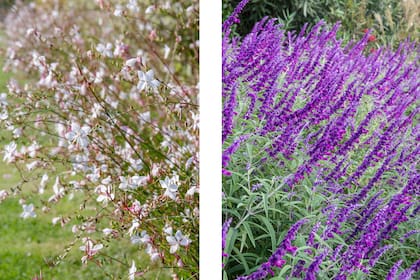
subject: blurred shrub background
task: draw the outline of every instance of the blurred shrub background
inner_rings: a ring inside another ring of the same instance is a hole
[[[3,20],[6,15],[9,8],[14,4],[14,0],[3,0],[5,1],[0,1],[0,23]]]
[[[286,0],[282,1],[276,0],[251,0],[240,15],[241,24],[236,27],[236,32],[241,35],[247,34],[252,28],[254,24],[265,16],[277,18],[282,22],[287,30],[300,30],[307,21],[311,27],[321,19],[332,25],[339,20],[342,25],[340,36],[346,41],[353,39],[359,39],[366,29],[371,29],[376,38],[376,43],[380,45],[391,45],[395,47],[400,42],[409,36],[411,39],[418,40],[420,30],[419,26],[420,20],[420,0]],[[241,0],[223,0],[223,19],[226,19],[240,1]]]

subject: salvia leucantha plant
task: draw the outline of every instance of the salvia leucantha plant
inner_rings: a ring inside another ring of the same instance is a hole
[[[369,31],[358,41],[344,45],[336,36],[339,23],[330,28],[322,20],[310,30],[303,29],[300,33],[285,32],[275,19],[265,18],[256,24],[251,32],[242,38],[234,36],[231,30],[235,24],[240,24],[238,16],[248,1],[243,0],[223,24],[222,59],[223,78],[222,170],[223,178],[223,279],[337,279],[418,279],[420,266],[419,203],[420,186],[419,163],[419,56],[419,42],[405,41],[394,51],[384,46],[372,52],[366,51],[369,41]]]

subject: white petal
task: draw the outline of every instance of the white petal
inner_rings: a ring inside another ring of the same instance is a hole
[[[179,243],[180,243],[180,245],[184,246],[188,246],[191,242],[192,241],[187,238],[183,238]]]
[[[167,196],[173,200],[176,200],[176,195],[172,192],[168,190],[166,190],[164,194],[164,196]]]
[[[178,186],[174,184],[170,184],[168,188],[169,191],[174,193],[177,192],[178,188]]]
[[[145,73],[143,71],[139,71],[137,72],[138,76],[138,79],[141,80],[145,80]]]
[[[152,86],[152,87],[157,88],[160,84],[161,83],[157,80],[154,80],[151,82]]]
[[[176,252],[177,251],[179,247],[178,243],[176,244],[171,246],[170,249],[170,253],[172,253],[172,254]]]
[[[166,239],[167,241],[171,246],[177,244],[177,241],[175,237],[171,236],[167,236]]]
[[[93,251],[97,251],[103,248],[103,244],[98,244],[94,246],[92,250]]]
[[[146,87],[146,82],[143,80],[139,81],[139,82],[137,86],[137,88],[141,91],[143,91]]]
[[[147,71],[146,76],[146,80],[149,81],[153,80],[154,76],[154,72],[151,68],[151,70]]]

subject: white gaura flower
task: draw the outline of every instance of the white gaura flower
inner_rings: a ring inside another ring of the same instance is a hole
[[[49,177],[48,176],[47,174],[44,174],[41,179],[39,189],[39,193],[42,194],[44,193],[46,185],[47,182]]]
[[[64,196],[65,192],[64,188],[61,186],[60,182],[59,177],[56,177],[56,180],[54,186],[53,184],[53,188],[54,194],[49,198],[48,202],[57,201]]]
[[[30,217],[36,217],[36,213],[34,211],[34,206],[33,204],[29,204],[29,205],[24,204],[22,205],[23,211],[20,216],[21,218],[26,219]]]
[[[129,270],[129,280],[134,280],[136,271],[137,271],[137,268],[136,268],[134,260],[132,261],[132,265]]]
[[[88,133],[89,135],[90,130],[91,130],[89,126],[85,125],[82,128],[78,123],[72,122],[70,131],[65,134],[65,138],[67,139],[70,144],[75,144],[82,148],[86,148],[89,142]]]
[[[108,202],[114,200],[115,196],[113,192],[112,194],[112,186],[108,185],[109,186],[100,185],[94,189],[97,194],[99,194],[96,201],[101,202],[105,205],[107,205]]]
[[[131,58],[127,60],[126,59],[125,65],[129,67],[134,68],[140,60],[139,58],[135,57],[136,58]]]
[[[175,235],[176,236],[167,236],[166,239],[170,246],[170,253],[174,253],[178,250],[179,246],[184,246],[184,247],[188,246],[191,242],[191,240],[184,236],[180,230],[178,230]]]
[[[114,230],[109,228],[106,228],[102,230],[103,234],[106,236],[107,236],[114,232]]]
[[[102,83],[103,79],[105,75],[105,71],[102,67],[95,73],[94,77],[94,81],[93,81],[95,84]]]
[[[195,195],[194,194],[199,192],[199,191],[197,187],[198,186],[193,186],[186,192],[185,196],[187,197],[191,197]]]
[[[137,188],[141,186],[143,186],[147,183],[148,179],[148,176],[140,176],[136,175],[131,177],[132,185],[136,186],[134,187]]]
[[[94,119],[95,119],[99,117],[103,109],[101,105],[97,103],[94,103],[94,104],[91,111],[91,118]]]
[[[30,171],[34,169],[39,163],[38,161],[33,161],[33,162],[26,164],[27,170]]]
[[[140,10],[140,9],[137,3],[137,0],[129,0],[129,2],[126,6],[128,9],[134,13],[138,13]]]
[[[191,111],[192,129],[195,130],[199,129],[199,114],[194,114],[196,113],[192,112]]]
[[[165,45],[164,48],[164,59],[167,59],[169,57],[170,51],[170,47],[167,45]]]
[[[149,6],[148,6],[145,11],[145,14],[149,14],[153,13],[156,9],[157,8],[153,5]]]
[[[27,150],[29,157],[34,158],[36,156],[36,152],[41,148],[39,144],[35,141],[34,140],[30,146],[29,146]]]
[[[114,16],[119,17],[121,17],[123,13],[123,7],[120,5],[116,5],[115,11],[114,12]]]
[[[123,176],[120,176],[120,182],[119,189],[126,191],[129,190],[129,183],[128,179]]]
[[[177,191],[178,193],[178,188],[179,180],[177,175],[176,175],[171,178],[166,177],[165,180],[160,180],[160,185],[161,183],[162,188],[166,189],[164,195],[174,200],[176,199]]]
[[[97,45],[96,50],[104,56],[112,58],[113,56],[113,45],[110,43],[108,43],[105,45],[101,43]]]
[[[83,238],[83,242],[86,244],[78,248],[86,253],[85,254],[82,258],[81,257],[82,263],[86,263],[88,259],[91,259],[97,252],[103,248],[103,246],[102,244],[98,244],[94,245],[93,244],[92,240],[88,238]]]
[[[52,220],[52,224],[55,225],[59,222],[57,221],[61,221],[59,220],[63,218],[61,217],[54,217]]]
[[[154,79],[154,71],[152,70],[150,70],[146,72],[146,73],[142,71],[138,71],[138,75],[139,81],[137,87],[140,91],[151,89],[155,91],[157,90],[157,88],[159,85],[160,84],[158,80]]]
[[[12,133],[13,133],[13,137],[16,139],[22,136],[22,128],[15,128]]]
[[[139,116],[139,122],[141,126],[146,123],[150,122],[151,120],[151,115],[150,111],[146,111],[148,112],[140,113]]]
[[[6,199],[9,194],[8,193],[6,190],[0,190],[0,202]]]
[[[139,244],[137,243],[145,244],[150,243],[151,240],[149,235],[148,235],[146,231],[143,230],[141,233],[141,235],[135,235],[131,236],[131,243],[134,244]]]
[[[132,204],[128,209],[131,213],[138,217],[139,216],[141,212],[143,207],[138,200],[135,200]]]
[[[8,163],[11,163],[14,159],[16,154],[17,146],[15,142],[12,142],[5,146],[5,148],[3,160],[4,161]]]
[[[134,232],[140,225],[138,220],[136,219],[135,218],[132,222],[132,225],[128,231],[129,235],[132,236]]]
[[[5,93],[1,93],[0,96],[0,106],[4,107],[8,105],[7,98],[7,94]]]
[[[128,178],[128,179],[122,176],[120,176],[120,183],[119,188],[124,191],[133,190],[134,190],[146,184],[148,180],[148,176],[140,176],[137,175],[133,176]]]
[[[151,261],[153,262],[158,260],[160,256],[156,248],[154,247],[149,243],[148,242],[146,249],[146,253],[149,254]]]
[[[173,229],[169,224],[165,224],[164,229],[163,227],[163,232],[167,235],[172,235],[173,233]]]
[[[143,161],[139,159],[138,160],[131,158],[129,159],[130,165],[130,170],[139,171],[143,169],[144,165],[143,166]],[[144,183],[147,183],[148,179],[149,179],[148,176],[141,176],[139,177],[144,177],[146,178]]]
[[[148,235],[146,231],[142,231],[141,234],[140,239],[142,243],[149,243],[151,240],[150,236]]]

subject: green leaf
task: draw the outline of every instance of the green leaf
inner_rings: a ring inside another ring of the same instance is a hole
[[[224,269],[223,271],[223,280],[229,280],[228,277],[227,273]]]
[[[266,218],[262,216],[258,216],[263,222],[265,224],[266,228],[267,229],[271,240],[272,250],[275,251],[277,247],[277,243],[276,234],[274,229],[270,221]]]
[[[265,215],[268,219],[269,218],[268,211],[269,207],[268,209],[268,199],[267,194],[263,194],[262,198],[263,200],[263,205],[265,213]]]
[[[233,250],[237,235],[238,235],[238,231],[236,229],[232,228],[230,228],[227,235],[226,240],[226,242],[225,253],[229,255],[228,256],[227,258],[225,258],[224,262],[226,265],[227,259],[228,259],[231,254],[232,250]]]
[[[248,237],[252,244],[254,248],[256,247],[255,240],[251,229],[248,222],[244,222],[243,225],[246,232],[248,236]]]
[[[247,262],[244,256],[244,254],[242,254],[235,246],[233,249],[234,253],[235,251],[235,256],[239,259],[241,264],[245,270],[245,274],[249,274],[250,270]]]

